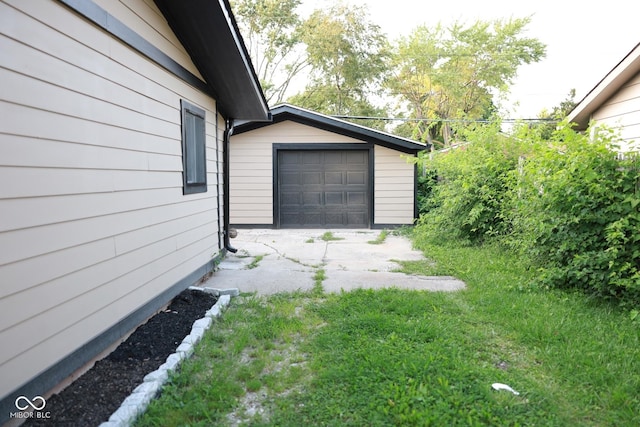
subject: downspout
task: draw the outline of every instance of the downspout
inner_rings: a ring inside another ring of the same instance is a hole
[[[227,119],[225,122],[225,128],[223,140],[223,213],[224,219],[223,223],[224,233],[224,248],[231,253],[236,253],[237,249],[232,247],[230,243],[229,226],[230,201],[229,188],[230,190],[229,175],[229,161],[230,137],[232,136],[234,128],[234,119]]]

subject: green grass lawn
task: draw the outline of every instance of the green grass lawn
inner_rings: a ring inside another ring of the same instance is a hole
[[[625,312],[574,293],[531,289],[527,284],[532,275],[517,259],[492,247],[481,248],[422,245],[431,261],[403,263],[403,270],[416,274],[450,274],[467,282],[468,290],[452,293],[433,293],[392,289],[376,291],[362,290],[334,295],[322,293],[319,284],[313,292],[277,295],[264,299],[249,294],[233,299],[230,307],[209,331],[192,358],[184,363],[136,426],[238,425],[271,426],[508,425],[563,426],[638,426],[640,418],[640,322]],[[494,382],[508,384],[521,394],[491,390]]]

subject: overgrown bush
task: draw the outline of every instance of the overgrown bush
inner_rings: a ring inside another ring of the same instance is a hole
[[[439,182],[432,190],[429,199],[421,204],[426,211],[421,217],[422,231],[437,237],[453,238],[470,243],[479,243],[488,237],[505,234],[505,219],[503,213],[503,206],[509,187],[511,171],[517,167],[522,148],[520,144],[500,133],[500,123],[494,123],[489,125],[479,126],[464,133],[465,143],[449,150],[436,153],[424,161],[422,167],[431,175],[436,174]]]
[[[499,124],[480,127],[466,134],[467,144],[451,151],[435,154],[422,166],[436,174],[439,180],[424,205],[430,209],[421,217],[416,231],[432,240],[453,239],[473,244],[489,240],[499,242],[518,252],[541,270],[537,284],[553,287],[578,288],[600,297],[614,299],[628,305],[637,305],[640,301],[640,163],[636,156],[620,160],[614,145],[618,137],[613,131],[602,128],[582,134],[574,131],[564,122],[548,141],[542,139],[538,131],[524,126],[518,128],[509,136],[499,133]]]
[[[523,163],[511,192],[511,221],[513,228],[511,243],[527,254],[542,267],[541,284],[557,287],[580,288],[599,296],[624,301],[640,301],[640,197],[638,193],[639,165],[636,156],[621,160],[614,146],[617,136],[612,130],[602,129],[584,134],[576,133],[564,123],[548,142],[535,144],[536,150]]]
[[[419,166],[417,180],[417,188],[416,201],[419,215],[427,214],[434,207],[432,204],[433,200],[432,193],[437,184],[437,174],[435,170],[422,167]]]

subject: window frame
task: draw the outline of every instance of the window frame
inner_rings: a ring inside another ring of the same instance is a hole
[[[205,110],[185,100],[181,100],[181,128],[182,148],[183,170],[183,195],[207,192],[206,148],[206,114]]]

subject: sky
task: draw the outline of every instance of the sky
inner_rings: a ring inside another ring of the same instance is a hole
[[[535,118],[542,109],[550,110],[566,99],[571,89],[577,90],[575,100],[579,101],[640,42],[640,28],[637,11],[630,0],[608,0],[600,2],[573,0],[531,0],[527,1],[511,0],[438,0],[434,1],[418,0],[342,0],[344,4],[366,5],[372,22],[380,26],[391,40],[407,35],[418,25],[448,24],[457,21],[471,24],[477,20],[491,21],[497,19],[532,17],[524,36],[536,38],[547,46],[547,55],[540,62],[521,66],[504,106],[505,118]],[[303,0],[303,6],[315,9],[334,4],[334,0]]]

